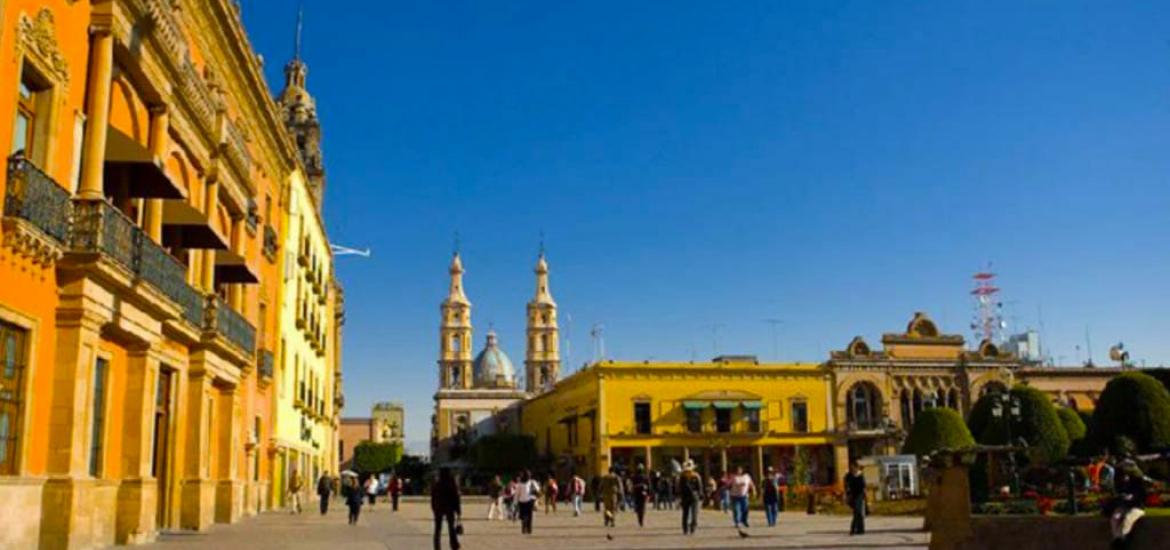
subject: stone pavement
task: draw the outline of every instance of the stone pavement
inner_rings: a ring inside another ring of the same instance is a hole
[[[633,512],[619,514],[617,528],[611,530],[613,541],[607,540],[600,516],[589,505],[583,517],[575,518],[563,505],[556,515],[537,514],[534,519],[534,535],[520,536],[518,523],[485,520],[486,501],[474,497],[465,500],[463,549],[468,550],[534,549],[563,547],[567,550],[615,549],[736,548],[925,548],[929,536],[920,530],[922,518],[870,517],[867,522],[868,533],[861,537],[848,537],[848,517],[784,513],[775,528],[765,527],[762,511],[751,511],[752,528],[748,530],[749,538],[740,538],[731,525],[730,517],[712,510],[702,510],[697,534],[686,538],[681,533],[679,511],[647,511],[647,526],[638,529]],[[358,526],[348,527],[344,507],[336,500],[327,516],[318,515],[315,503],[300,516],[275,512],[243,520],[239,524],[215,526],[210,532],[166,534],[150,550],[220,549],[293,550],[314,548],[416,550],[430,548],[432,523],[427,499],[407,499],[396,513],[391,513],[389,505],[379,502],[372,511],[365,506]]]

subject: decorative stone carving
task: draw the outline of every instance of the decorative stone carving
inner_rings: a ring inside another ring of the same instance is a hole
[[[5,217],[2,222],[3,232],[3,246],[12,250],[16,254],[30,259],[33,263],[45,267],[50,267],[63,256],[63,252],[59,244],[58,244],[29,222],[20,219]]]
[[[42,8],[34,19],[22,13],[17,24],[17,60],[26,55],[31,58],[38,67],[51,73],[47,76],[61,85],[67,87],[69,82],[69,75],[68,64],[65,57],[61,52],[56,36],[53,13],[47,8]]]

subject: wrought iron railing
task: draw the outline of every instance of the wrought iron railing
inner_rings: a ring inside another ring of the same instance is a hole
[[[9,157],[7,166],[8,180],[4,205],[4,215],[22,219],[32,223],[46,234],[64,245],[68,240],[73,209],[69,192],[59,185],[30,161],[22,157]]]
[[[259,374],[261,378],[271,379],[274,374],[274,356],[273,352],[266,349],[259,349],[257,356],[257,366]]]
[[[205,297],[186,283],[186,267],[150,238],[124,214],[106,200],[79,200],[74,203],[75,219],[71,246],[74,251],[85,252],[99,252],[107,255],[138,278],[152,285],[181,308],[185,320],[198,327],[202,327],[205,321]]]
[[[210,307],[214,312],[214,316],[209,316],[209,321],[215,323],[208,328],[221,334],[230,342],[251,354],[255,349],[255,329],[242,315],[234,310],[218,296],[212,295]]]

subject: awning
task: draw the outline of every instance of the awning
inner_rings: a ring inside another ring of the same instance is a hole
[[[737,401],[713,401],[712,404],[716,409],[733,409],[738,407],[740,403]]]
[[[219,283],[232,283],[255,284],[259,282],[259,277],[248,264],[245,258],[229,250],[220,250],[215,253],[215,280]]]
[[[708,408],[710,405],[710,403],[705,401],[684,401],[683,404],[684,409],[693,410],[700,410]]]
[[[155,157],[144,147],[129,136],[114,127],[109,127],[107,137],[103,174],[106,185],[118,185],[124,182],[128,185],[129,197],[140,198],[182,199],[186,196],[184,189],[172,181],[163,169],[161,161]]]
[[[183,200],[165,200],[164,204],[163,219],[163,245],[170,247],[193,249],[208,249],[225,250],[229,249],[227,240],[216,230],[211,226],[207,216]]]
[[[746,409],[762,409],[762,402],[758,401],[744,401],[740,404]]]

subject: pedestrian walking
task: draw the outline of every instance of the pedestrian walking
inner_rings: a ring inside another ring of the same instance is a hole
[[[857,461],[850,461],[849,472],[845,475],[844,482],[847,501],[852,510],[852,520],[850,528],[850,536],[864,534],[865,530],[866,496],[865,492],[866,484],[864,476]]]
[[[630,478],[630,482],[632,498],[632,503],[637,519],[639,527],[643,527],[647,501],[649,497],[650,487],[650,481],[646,474],[644,465],[638,464],[635,474]]]
[[[680,505],[682,512],[682,526],[684,535],[694,534],[697,524],[697,516],[700,504],[706,497],[702,480],[694,470],[694,462],[688,458],[683,464],[683,471],[679,478],[678,485],[678,494],[680,498]]]
[[[333,490],[333,484],[331,476],[327,473],[323,473],[317,483],[317,491],[320,501],[320,513],[322,516],[327,515],[329,500]]]
[[[1110,527],[1113,540],[1113,547],[1122,548],[1128,547],[1129,538],[1135,523],[1145,515],[1144,509],[1147,492],[1145,485],[1145,476],[1135,463],[1128,461],[1122,465],[1118,478],[1117,495],[1112,504],[1113,508],[1110,518]]]
[[[756,489],[750,474],[746,473],[742,466],[737,466],[735,475],[731,479],[729,490],[733,516],[734,525],[738,528],[742,525],[744,528],[749,527],[748,519],[749,505],[749,499],[755,495]]]
[[[575,517],[582,515],[582,502],[584,497],[586,485],[584,479],[578,475],[574,474],[571,479],[570,484],[570,495],[572,502],[573,509]]]
[[[507,509],[508,519],[511,521],[516,521],[518,514],[518,508],[515,497],[518,487],[518,482],[519,474],[510,480],[505,489],[504,496],[505,505]]]
[[[499,475],[495,475],[488,483],[487,491],[487,495],[489,499],[489,508],[487,518],[490,521],[494,519],[502,520],[504,518],[503,503],[503,485]]]
[[[599,492],[595,493],[601,497],[604,507],[604,525],[608,527],[616,527],[616,514],[619,508],[619,504],[624,498],[621,478],[616,475],[616,468],[611,467],[607,475],[603,476],[599,483]]]
[[[779,510],[780,489],[779,480],[775,472],[773,467],[768,467],[766,477],[762,482],[762,486],[763,503],[765,511],[767,523],[769,527],[774,527],[777,522]]]
[[[346,504],[348,507],[348,524],[353,526],[357,524],[365,495],[361,486],[355,478],[349,478],[348,483],[348,490],[343,489]]]
[[[540,485],[536,480],[532,479],[531,473],[526,470],[521,475],[517,487],[516,498],[521,524],[521,530],[522,534],[531,534],[532,530],[533,514],[537,499],[541,492]]]
[[[397,512],[399,508],[399,502],[403,489],[403,483],[402,479],[396,475],[392,475],[388,483],[388,493],[390,494],[392,506],[392,511]]]
[[[290,473],[288,485],[288,498],[290,509],[290,513],[295,514],[300,514],[302,510],[301,501],[301,494],[303,487],[303,481],[295,468]]]
[[[704,494],[704,505],[709,508],[715,509],[717,506],[715,502],[719,495],[719,484],[714,476],[707,476]]]
[[[433,541],[433,550],[440,550],[443,521],[446,521],[449,539],[449,546],[451,550],[458,550],[460,546],[458,538],[462,531],[461,518],[461,497],[458,485],[449,467],[441,467],[438,478],[431,490],[431,506],[434,520]]]
[[[551,506],[552,513],[555,514],[557,510],[557,502],[559,490],[559,487],[554,475],[550,473],[546,480],[544,488],[545,514],[548,514]]]
[[[372,475],[366,479],[364,487],[365,494],[367,495],[369,505],[372,509],[376,501],[376,497],[378,492],[379,484],[376,476]]]
[[[724,513],[728,513],[731,509],[730,492],[731,478],[731,474],[727,472],[721,473],[721,478],[719,482],[719,500],[721,509]]]
[[[601,485],[601,477],[596,475],[592,477],[591,482],[590,481],[591,486],[590,490],[592,495],[595,512],[600,512],[602,503],[600,487]]]

